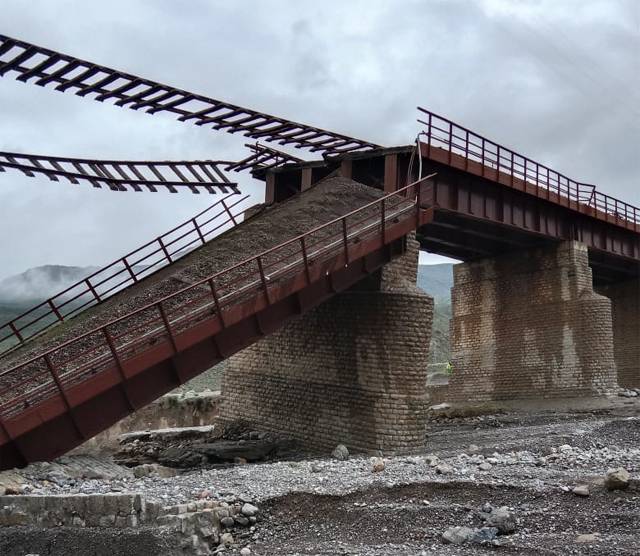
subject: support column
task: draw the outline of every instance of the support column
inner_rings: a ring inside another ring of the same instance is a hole
[[[340,294],[230,359],[223,380],[220,419],[223,423],[242,421],[257,429],[285,433],[311,448],[330,449],[343,442],[350,450],[388,454],[414,452],[425,448],[426,394],[426,375],[433,306],[433,300],[415,286],[417,262],[417,242],[411,240],[409,252],[351,290]]]
[[[548,398],[594,397],[614,393],[618,386],[614,360],[611,303],[608,298],[594,293],[586,246],[577,242],[565,242],[547,247],[460,264],[454,267],[454,285],[452,292],[451,342],[453,373],[449,383],[449,399],[456,402]]]
[[[597,292],[608,297],[612,303],[614,350],[615,360],[617,368],[619,386],[626,388],[640,388],[640,279],[628,281],[599,287]]]

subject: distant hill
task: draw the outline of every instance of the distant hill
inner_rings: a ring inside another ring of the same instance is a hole
[[[449,332],[449,323],[451,316],[451,308],[450,291],[453,284],[453,264],[445,263],[432,265],[419,265],[417,285],[434,298],[434,308],[433,325],[429,359],[431,364],[444,363],[450,361]]]
[[[96,271],[99,267],[82,267],[55,265],[46,265],[29,269],[24,272],[4,279],[0,281],[0,303],[19,304],[37,302],[47,299]]]
[[[450,302],[450,290],[453,284],[453,264],[449,263],[426,265],[419,265],[418,272],[417,285],[426,292],[433,297],[436,302]]]

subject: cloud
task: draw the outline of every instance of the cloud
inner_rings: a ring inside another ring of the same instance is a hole
[[[411,143],[417,131],[415,106],[422,105],[581,181],[596,183],[601,190],[640,206],[638,139],[640,134],[640,3],[633,0],[556,1],[468,0],[369,0],[306,2],[283,0],[230,2],[195,0],[179,3],[168,0],[85,2],[78,0],[30,0],[28,11],[22,0],[2,0],[2,33],[196,92],[390,146]],[[0,278],[39,264],[91,265],[106,262],[169,228],[213,201],[208,196],[118,194],[6,174],[0,174]],[[0,149],[71,156],[154,159],[240,158],[244,139],[177,122],[167,115],[152,116],[4,79],[0,79]],[[243,184],[259,198],[263,187],[244,177]]]

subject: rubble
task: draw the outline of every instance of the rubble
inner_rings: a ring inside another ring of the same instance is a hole
[[[628,488],[630,483],[630,474],[626,469],[622,468],[608,470],[605,479],[605,487],[609,490],[623,490]]]

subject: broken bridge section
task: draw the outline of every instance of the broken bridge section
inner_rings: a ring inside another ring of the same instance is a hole
[[[222,388],[222,400],[219,419],[225,423],[242,421],[257,428],[285,433],[309,447],[333,448],[339,441],[354,450],[388,455],[415,452],[425,448],[427,362],[433,311],[433,300],[415,285],[416,281],[419,243],[411,237],[406,253],[366,279],[285,325],[282,329],[232,357],[226,365]]]
[[[184,382],[275,331],[298,314],[304,314],[371,275],[406,252],[406,235],[429,220],[432,211],[421,204],[423,180],[388,195],[348,179],[331,176],[303,194],[280,204],[251,211],[252,217],[172,264],[121,291],[101,303],[35,337],[0,359],[0,468],[8,468],[61,455]]]

